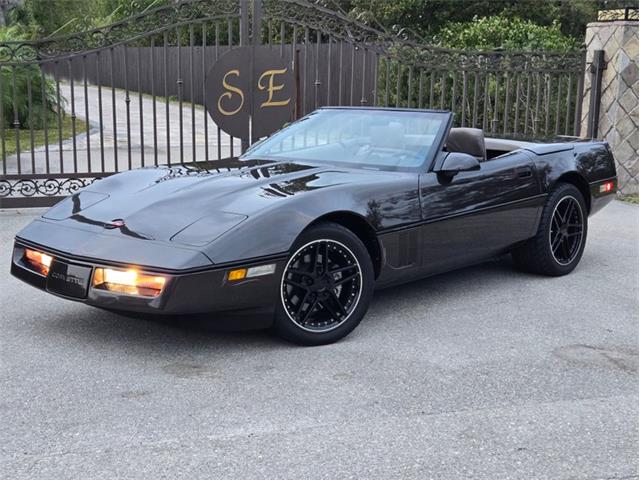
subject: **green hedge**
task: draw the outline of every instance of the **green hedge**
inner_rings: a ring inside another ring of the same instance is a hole
[[[497,48],[502,48],[506,50],[515,50],[534,51],[538,50],[567,52],[578,49],[579,45],[576,40],[563,34],[560,28],[560,24],[556,22],[549,26],[538,25],[527,20],[500,15],[491,17],[475,18],[469,22],[455,22],[446,24],[440,32],[439,37],[441,45],[448,48],[482,50],[491,50]]]
[[[59,106],[54,82],[49,76],[44,76],[44,84],[40,68],[36,65],[29,65],[25,66],[0,66],[0,85],[2,100],[2,119],[5,130],[13,128],[16,117],[21,129],[44,129],[45,119],[49,122],[53,120]],[[13,41],[18,41],[28,36],[25,30],[18,25],[10,27],[0,28],[0,42]],[[29,111],[29,90],[31,90],[31,102],[32,108],[30,115]],[[60,98],[60,106],[64,105],[64,99]],[[0,55],[0,60],[4,59]]]
[[[44,128],[45,120],[50,124],[54,119],[58,106],[55,84],[50,78],[45,77],[43,86],[43,78],[37,66],[17,67],[5,67],[0,68],[0,80],[2,84],[2,113],[5,129],[13,128],[16,116],[21,129],[33,128],[37,130]],[[29,87],[31,91],[31,114],[29,110]],[[65,101],[61,98],[61,104]]]

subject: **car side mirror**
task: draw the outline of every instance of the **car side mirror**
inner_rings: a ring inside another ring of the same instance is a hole
[[[439,174],[442,174],[449,177],[453,177],[460,172],[479,170],[481,168],[479,160],[475,157],[466,153],[456,152],[449,152],[447,155],[441,167],[435,171]]]

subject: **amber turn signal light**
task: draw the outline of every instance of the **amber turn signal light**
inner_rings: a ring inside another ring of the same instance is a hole
[[[146,297],[157,297],[162,291],[166,282],[166,277],[155,275],[143,274],[133,269],[125,270],[106,268],[96,268],[92,281],[93,288],[101,289],[113,292]]]
[[[242,280],[246,278],[252,278],[261,276],[268,275],[275,273],[276,268],[276,264],[268,264],[248,268],[244,268],[228,271],[227,277],[229,281],[237,281]]]
[[[247,269],[242,268],[244,269],[238,269],[229,271],[228,274],[228,280],[231,281],[237,281],[246,278]]]
[[[48,275],[49,269],[53,259],[53,257],[44,253],[35,250],[29,249],[25,249],[24,256],[26,260],[33,268],[35,270],[43,275]]]

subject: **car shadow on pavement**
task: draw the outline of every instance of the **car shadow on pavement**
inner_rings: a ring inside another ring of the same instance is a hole
[[[244,327],[233,329],[232,318],[218,318],[207,321],[205,317],[178,316],[174,317],[158,316],[140,316],[106,311],[80,304],[72,317],[68,314],[52,316],[43,324],[49,335],[59,335],[67,338],[74,338],[83,343],[122,344],[126,349],[136,345],[148,349],[165,349],[173,351],[192,351],[213,346],[247,348],[281,348],[287,344],[268,333],[268,329],[248,330]]]
[[[505,255],[501,257],[449,272],[435,275],[398,286],[379,290],[375,292],[370,312],[385,309],[396,304],[403,304],[413,302],[436,301],[444,303],[449,302],[457,302],[467,295],[488,290],[494,288],[498,289],[506,281],[510,282],[528,279],[539,276],[515,270],[509,256]],[[376,315],[378,320],[384,320],[384,316]]]

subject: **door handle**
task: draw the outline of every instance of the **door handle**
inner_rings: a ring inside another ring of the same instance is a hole
[[[528,166],[524,166],[526,167],[520,167],[516,168],[516,174],[517,178],[530,178],[532,175],[532,168]]]

